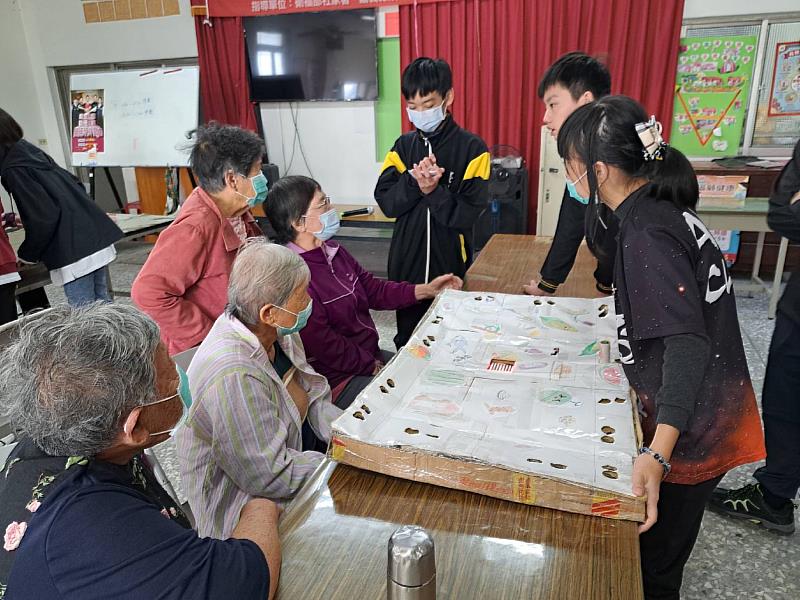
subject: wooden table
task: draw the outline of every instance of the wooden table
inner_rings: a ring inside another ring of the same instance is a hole
[[[379,228],[388,229],[392,229],[396,219],[388,217],[384,214],[378,205],[354,204],[342,204],[336,203],[333,207],[341,213],[352,210],[366,208],[373,208],[373,213],[369,215],[362,215],[342,217],[341,219],[342,223],[349,227]]]
[[[283,514],[280,526],[283,560],[278,598],[285,600],[345,599],[382,600],[386,597],[387,542],[392,532],[402,524],[418,524],[430,530],[436,545],[438,598],[449,599],[505,599],[572,600],[641,599],[642,593],[637,524],[581,515],[509,502],[477,494],[394,478],[325,461]],[[536,273],[547,252],[549,241],[531,236],[494,236],[467,274],[467,283],[471,290],[516,291]],[[568,282],[558,292],[582,291],[594,296],[594,262],[584,247]]]
[[[779,298],[783,274],[789,242],[787,238],[781,236],[773,281],[771,285],[763,281],[759,275],[762,259],[766,233],[772,231],[767,222],[767,217],[769,204],[768,198],[748,197],[745,201],[745,205],[742,209],[726,208],[714,208],[710,207],[698,208],[696,212],[708,228],[715,229],[749,231],[758,233],[757,243],[751,276],[751,281],[760,289],[766,290],[770,295],[768,318],[774,319]],[[746,289],[739,285],[738,290]]]
[[[516,294],[523,294],[522,286],[529,283],[533,277],[537,277],[552,242],[552,237],[523,235],[495,234],[484,247],[466,275],[464,288],[468,290]],[[597,263],[584,242],[579,250],[574,267],[564,283],[559,286],[555,296],[590,298],[603,296],[597,291],[593,274]]]

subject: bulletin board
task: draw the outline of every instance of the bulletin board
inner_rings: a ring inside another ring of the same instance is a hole
[[[677,70],[672,133],[670,143],[685,154],[692,157],[709,156],[730,156],[738,153],[745,122],[745,116],[751,89],[757,41],[757,36],[686,37],[681,39]]]
[[[768,113],[769,117],[800,116],[800,41],[786,43],[780,43],[776,45],[775,56]]]

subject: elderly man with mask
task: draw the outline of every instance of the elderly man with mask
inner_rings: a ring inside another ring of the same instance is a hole
[[[94,598],[272,598],[276,590],[280,563],[276,504],[260,498],[241,505],[228,540],[201,539],[191,528],[185,514],[157,482],[141,451],[167,439],[183,418],[185,406],[191,402],[186,376],[173,362],[159,338],[159,329],[150,319],[130,306],[94,304],[81,309],[57,308],[23,326],[19,339],[3,353],[5,369],[0,374],[0,395],[4,400],[4,410],[21,436],[0,477],[0,524],[4,531],[3,550],[0,554],[0,597],[41,599]]]
[[[200,343],[224,308],[230,269],[238,251],[248,238],[263,236],[249,210],[265,200],[267,193],[267,181],[261,170],[264,142],[254,133],[238,127],[226,126],[213,122],[196,130],[192,144],[189,163],[199,182],[181,208],[177,218],[159,237],[154,248],[133,284],[131,294],[135,303],[158,323],[169,353],[175,355]]]
[[[181,478],[201,535],[225,539],[235,527],[241,508],[253,498],[264,497],[283,503],[292,498],[324,458],[323,452],[330,439],[331,422],[343,412],[331,403],[331,391],[325,378],[309,367],[298,332],[304,327],[313,308],[308,292],[310,273],[304,261],[290,249],[260,240],[252,240],[240,252],[231,270],[226,311],[219,317],[192,360],[188,373],[194,401],[185,426],[176,435]]]

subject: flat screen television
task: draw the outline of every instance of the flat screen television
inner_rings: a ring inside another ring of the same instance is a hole
[[[267,102],[294,101],[339,101],[376,100],[378,96],[377,73],[377,45],[376,14],[374,9],[347,10],[252,17],[244,19],[250,74],[250,95],[252,101]]]

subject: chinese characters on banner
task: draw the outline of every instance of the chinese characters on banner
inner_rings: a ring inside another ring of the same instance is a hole
[[[208,14],[212,17],[239,16],[254,16],[289,13],[334,10],[374,8],[386,6],[395,6],[403,4],[412,4],[415,0],[208,0]],[[416,0],[419,3],[437,2],[450,0]]]
[[[92,153],[104,152],[104,90],[100,89],[93,90],[74,90],[70,92],[71,103],[70,107],[71,123],[71,149],[73,153],[87,152]]]
[[[744,118],[750,92],[757,42],[756,36],[720,36],[722,37],[681,38],[677,73],[671,144],[688,156],[725,156],[737,154],[744,125]]]
[[[792,116],[800,116],[800,41],[787,43],[783,42],[776,45],[776,50],[768,114],[769,117]]]

